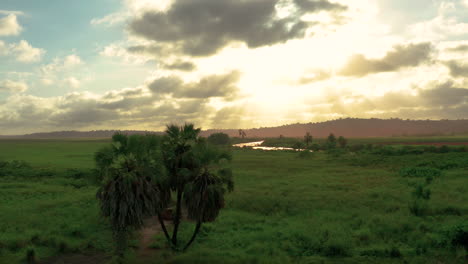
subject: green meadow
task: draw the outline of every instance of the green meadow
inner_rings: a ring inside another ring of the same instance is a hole
[[[326,151],[310,152],[267,151],[244,149],[233,149],[234,192],[228,194],[225,207],[216,221],[204,224],[192,247],[185,252],[172,252],[166,244],[162,234],[157,234],[151,239],[152,250],[142,255],[139,250],[140,234],[136,230],[130,242],[128,263],[425,263],[466,263],[468,242],[468,152],[458,151],[431,153],[378,154],[367,152],[350,152],[330,153]],[[106,263],[112,260],[113,238],[108,221],[101,217],[95,196],[99,181],[92,172],[94,166],[93,153],[111,141],[103,140],[0,140],[0,263],[24,263],[32,251],[40,263]],[[184,239],[188,240],[193,228],[193,222],[182,225]],[[377,139],[362,139],[358,143],[378,143]],[[427,142],[426,139],[410,139],[409,142]],[[461,141],[444,137],[443,142]]]

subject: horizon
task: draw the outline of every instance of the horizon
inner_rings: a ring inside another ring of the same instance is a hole
[[[126,130],[162,131],[167,123],[192,123],[204,129],[246,129],[284,126],[298,123],[325,122],[341,118],[435,120],[466,120],[468,116],[468,0],[443,1],[367,0],[265,0],[249,1],[227,0],[118,0],[66,2],[56,0],[43,3],[20,0],[3,0],[0,8],[0,135],[19,135],[57,131]]]

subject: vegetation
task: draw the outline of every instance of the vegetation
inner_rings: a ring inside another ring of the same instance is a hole
[[[208,143],[215,145],[226,145],[230,144],[230,139],[228,135],[224,133],[212,133],[207,139]]]
[[[311,132],[307,132],[305,136],[304,137],[304,142],[305,142],[308,147],[309,145],[312,141],[313,138],[312,137],[310,133]]]
[[[226,191],[224,185],[228,186],[228,190],[232,192],[233,186],[232,175],[231,170],[221,164],[224,160],[230,160],[231,158],[228,154],[208,145],[199,135],[200,129],[195,129],[193,124],[187,124],[182,127],[171,125],[167,127],[166,136],[163,141],[163,146],[162,153],[165,166],[168,172],[169,179],[167,185],[163,186],[166,190],[175,192],[176,202],[175,214],[173,220],[173,232],[170,241],[173,248],[178,248],[178,234],[179,228],[182,218],[182,206],[185,205],[189,219],[196,221],[196,226],[193,234],[190,240],[183,248],[184,250],[188,248],[194,240],[203,222],[214,221],[218,215],[220,209],[224,207],[224,195]],[[160,216],[159,218],[162,228],[165,230],[164,224]]]
[[[162,231],[153,238],[154,250],[150,256],[140,256],[134,251],[138,246],[138,232],[131,232],[128,238],[127,263],[466,263],[468,227],[468,187],[466,173],[468,166],[468,153],[455,146],[428,148],[424,146],[376,146],[374,138],[371,145],[365,140],[351,140],[341,155],[334,157],[320,151],[307,154],[284,151],[271,152],[258,150],[234,149],[231,167],[236,185],[236,191],[224,195],[224,209],[218,212],[216,222],[201,221],[195,241],[186,252],[173,252]],[[99,178],[109,172],[94,171],[93,153],[105,146],[109,146],[110,141],[82,141],[1,141],[0,190],[0,263],[17,263],[31,259],[41,262],[64,261],[68,256],[86,258],[80,263],[106,262],[113,249],[113,228],[109,221],[100,216],[99,202],[94,196],[101,183]],[[192,239],[200,215],[199,210],[185,221],[181,221],[178,233],[178,245],[182,248]],[[226,159],[217,163],[212,158],[207,167],[213,174],[228,164]],[[415,215],[409,208],[415,200],[425,203],[421,215]],[[191,142],[192,154],[186,156],[197,157],[196,142]],[[323,148],[324,140],[315,140],[316,144]],[[352,151],[353,145],[362,145],[359,151]],[[120,169],[120,162],[114,162],[113,168]],[[168,225],[168,232],[173,232],[173,225]],[[195,206],[182,199],[184,205]],[[228,192],[229,186],[224,183],[223,188]],[[176,198],[175,189],[171,198]],[[210,149],[210,145],[199,145]]]
[[[145,218],[156,214],[160,214],[163,209],[166,208],[170,197],[169,191],[163,188],[164,175],[161,167],[161,163],[158,153],[158,139],[152,135],[140,136],[138,135],[128,136],[121,134],[115,134],[112,138],[113,144],[109,147],[104,147],[95,154],[96,163],[99,171],[99,175],[103,175],[103,184],[98,190],[96,195],[100,202],[100,206],[102,214],[110,219],[111,225],[116,243],[116,254],[119,258],[119,262],[123,261],[125,251],[127,247],[127,239],[132,229],[137,229],[142,227]]]

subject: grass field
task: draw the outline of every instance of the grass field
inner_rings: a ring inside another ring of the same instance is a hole
[[[142,259],[135,253],[130,252],[129,263],[423,263],[466,263],[466,236],[468,229],[468,153],[427,153],[418,155],[382,156],[349,153],[338,156],[329,155],[325,152],[303,155],[293,152],[270,152],[238,149],[233,151],[233,169],[235,177],[235,191],[228,195],[226,205],[216,222],[205,224],[192,248],[184,253],[174,253],[167,248],[161,234],[154,237],[154,253]],[[86,173],[93,166],[93,152],[109,142],[105,140],[2,140],[0,144],[0,161],[23,160],[31,164],[33,173],[30,177],[27,173],[0,175],[0,263],[20,263],[32,249],[45,264],[62,256],[78,256],[76,263],[99,263],[112,253],[112,236],[107,222],[100,217],[95,196],[97,185]],[[439,172],[428,186],[431,192],[430,198],[424,201],[424,210],[417,216],[408,209],[415,202],[414,189],[427,180],[423,177],[403,177],[401,170],[414,167]],[[192,230],[192,224],[185,224],[183,228],[186,239]],[[138,243],[138,234],[130,244],[136,249]]]

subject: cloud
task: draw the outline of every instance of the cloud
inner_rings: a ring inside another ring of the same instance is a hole
[[[65,84],[70,87],[75,89],[79,87],[80,85],[80,81],[74,77],[69,77],[65,79]]]
[[[209,99],[199,98],[159,99],[150,93],[144,88],[133,88],[114,91],[101,96],[86,92],[75,92],[60,96],[48,98],[43,98],[24,94],[12,95],[6,100],[4,104],[0,104],[0,130],[4,133],[17,133],[79,129],[122,129],[138,127],[140,129],[162,129],[165,124],[173,122],[179,123],[188,122],[195,122],[199,124],[206,124],[213,114],[214,110],[208,105]]]
[[[73,68],[74,67],[78,65],[84,64],[80,57],[74,54],[72,54],[62,58],[56,57],[58,58],[54,58],[52,62],[48,64],[42,65],[40,69],[41,72],[46,75],[51,74]]]
[[[452,60],[445,63],[445,65],[449,68],[450,72],[450,74],[454,77],[468,77],[468,64],[462,64],[456,61]]]
[[[246,110],[244,106],[226,106],[228,107],[224,107],[217,111],[211,121],[211,127],[214,128],[237,128],[242,126],[242,122],[245,115]]]
[[[295,0],[293,1],[299,9],[304,10],[308,12],[329,11],[346,11],[347,7],[343,5],[336,3],[332,3],[328,1],[324,0]]]
[[[361,77],[366,75],[375,73],[396,71],[402,68],[409,67],[415,67],[429,60],[431,56],[432,48],[431,43],[418,43],[420,44],[397,45],[382,58],[380,59],[367,59],[364,55],[360,54],[353,55],[339,73],[340,75],[349,76],[356,76]]]
[[[100,52],[101,57],[102,56],[107,57],[114,57],[121,58],[124,62],[134,64],[144,64],[152,60],[154,60],[154,58],[139,54],[139,52],[135,52],[129,51],[133,48],[127,48],[129,49],[124,48],[117,44],[111,44],[107,46]]]
[[[220,75],[211,75],[203,78],[198,82],[184,83],[179,77],[173,76],[159,78],[148,84],[148,88],[154,93],[158,95],[170,95],[175,98],[201,98],[220,97],[229,100],[235,99],[238,94],[239,88],[237,87],[237,83],[240,77],[240,73],[237,71],[233,71],[229,73]]]
[[[315,70],[310,73],[304,76],[297,81],[297,84],[302,85],[317,82],[329,79],[331,77],[331,73],[327,71],[321,70]]]
[[[450,48],[446,49],[451,52],[458,52],[462,53],[463,52],[467,52],[468,50],[468,44],[465,44],[457,46]]]
[[[468,89],[456,87],[452,82],[449,81],[444,83],[440,83],[423,88],[417,88],[402,92],[391,91],[379,96],[355,95],[349,93],[331,94],[320,104],[315,104],[310,109],[313,113],[319,116],[350,117],[357,116],[366,118],[373,117],[387,118],[391,117],[410,118],[453,119],[466,118],[466,112],[468,109]]]
[[[24,12],[20,11],[12,10],[0,10],[0,14],[6,15],[13,14],[18,16],[21,15],[25,15]]]
[[[71,67],[82,64],[83,63],[80,57],[74,54],[73,54],[65,57],[63,64],[64,67]]]
[[[434,1],[432,4],[438,3],[437,15],[431,19],[413,24],[408,26],[408,33],[417,38],[417,39],[437,41],[462,37],[466,37],[468,34],[468,23],[466,23],[466,5],[464,7],[460,1]]]
[[[22,28],[18,23],[16,14],[10,14],[5,17],[1,18],[0,19],[0,36],[10,36],[19,35],[22,30]]]
[[[190,71],[192,71],[196,69],[196,65],[194,63],[187,61],[174,61],[176,62],[166,64],[162,64],[163,68],[171,70]]]
[[[20,62],[29,63],[40,61],[45,53],[45,49],[36,48],[30,45],[27,41],[23,40],[17,43],[13,43],[9,44],[4,42],[0,40],[0,56],[10,56],[15,57],[16,60]]]
[[[4,56],[8,54],[9,49],[8,45],[4,42],[0,40],[0,56]]]
[[[254,48],[282,43],[292,39],[303,38],[307,29],[309,28],[309,24],[301,19],[304,14],[321,11],[332,12],[341,12],[347,8],[338,4],[334,4],[324,0],[317,1],[297,0],[292,1],[297,10],[284,17],[278,17],[277,10],[278,0],[241,1],[237,0],[201,0],[197,1],[187,0],[177,0],[165,11],[147,11],[132,21],[128,27],[131,34],[150,40],[156,41],[161,45],[168,45],[181,53],[193,56],[206,56],[214,54],[224,47],[233,42],[245,43],[249,48]]]
[[[93,18],[90,22],[90,24],[94,26],[103,25],[107,27],[109,27],[120,24],[124,22],[130,17],[130,13],[128,12],[118,12],[107,15],[101,18]]]
[[[0,92],[4,91],[14,93],[20,93],[24,92],[28,89],[28,85],[26,83],[22,82],[13,81],[9,80],[2,80],[4,81],[0,81]]]
[[[36,62],[40,61],[45,53],[45,49],[36,48],[32,47],[27,41],[23,40],[22,40],[18,43],[12,44],[10,48],[11,51],[15,53],[17,61],[29,63]]]

